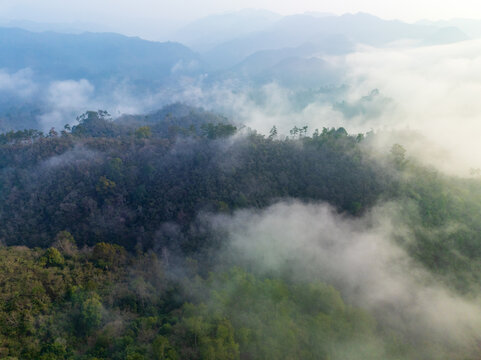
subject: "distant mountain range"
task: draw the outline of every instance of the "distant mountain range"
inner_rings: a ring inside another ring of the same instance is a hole
[[[261,10],[251,10],[247,9],[240,11],[231,13],[214,15],[208,16],[195,21],[183,27],[175,32],[171,35],[173,40],[178,41],[187,45],[198,51],[204,52],[221,43],[257,32],[261,31],[282,19],[281,15],[269,11]]]
[[[247,10],[236,13],[210,16],[193,22],[172,35],[173,40],[184,42],[198,53],[178,42],[154,42],[112,33],[79,33],[33,32],[17,28],[0,28],[0,69],[15,71],[25,68],[31,68],[35,74],[48,78],[73,79],[86,78],[93,82],[108,79],[127,79],[133,81],[163,81],[185,75],[198,75],[208,71],[240,71],[244,74],[258,71],[294,57],[305,58],[321,55],[335,55],[349,53],[359,44],[382,46],[404,40],[410,40],[420,45],[441,44],[465,40],[469,37],[460,28],[448,23],[427,23],[409,24],[398,21],[384,20],[364,13],[339,15],[310,13],[283,17],[269,11]]]
[[[452,20],[433,21],[423,20],[416,23],[420,25],[431,26],[435,26],[440,28],[444,28],[455,27],[459,29],[464,33],[471,38],[477,38],[481,37],[481,20],[469,19],[450,19]]]
[[[136,99],[146,98],[150,107],[156,107],[157,98],[171,95],[176,100],[181,100],[185,84],[199,90],[224,81],[254,87],[273,82],[292,89],[307,90],[342,86],[343,76],[342,69],[333,67],[324,57],[344,55],[357,50],[359,44],[377,47],[408,43],[412,46],[436,45],[461,41],[481,35],[481,22],[467,21],[405,23],[400,21],[384,20],[365,13],[337,15],[322,13],[309,13],[287,16],[259,10],[245,10],[240,12],[211,16],[195,21],[172,34],[171,42],[155,42],[113,33],[79,32],[67,24],[53,25],[17,21],[13,24],[35,31],[12,27],[0,27],[0,74],[18,74],[9,79],[10,83],[2,87],[0,75],[0,130],[33,126],[32,119],[47,111],[55,99],[46,100],[42,95],[51,83],[57,81],[86,79],[92,86],[91,98],[101,103],[110,104],[124,100],[127,95]],[[20,96],[10,89],[17,81],[34,82],[37,92],[28,98]],[[127,93],[115,94],[119,84],[128,88]],[[57,29],[57,32],[40,30],[49,28]]]
[[[12,72],[26,68],[30,68],[39,79],[79,79],[84,78],[94,83],[115,79],[127,79],[134,82],[139,81],[164,81],[175,76],[195,74],[201,72],[204,66],[200,56],[185,46],[178,43],[170,42],[158,43],[111,33],[96,33],[66,34],[51,32],[32,32],[15,28],[0,28],[0,68]]]
[[[104,24],[100,24],[89,22],[77,22],[67,23],[69,22],[61,23],[63,22],[55,23],[39,22],[28,20],[20,20],[0,18],[0,27],[17,28],[34,32],[43,32],[50,31],[64,33],[79,34],[85,32],[116,32]]]
[[[435,45],[465,40],[469,37],[456,27],[442,27],[431,25],[409,24],[398,21],[384,20],[368,14],[359,13],[339,16],[326,16],[298,15],[288,16],[283,18],[261,31],[248,34],[219,44],[203,54],[204,59],[212,66],[217,69],[228,68],[233,66],[252,54],[264,50],[271,50],[289,47],[298,47],[306,43],[317,44],[315,51],[323,53],[344,53],[353,50],[349,43],[355,44],[359,43],[374,46],[384,46],[397,41],[406,40],[414,41],[422,45]],[[343,46],[338,46],[340,41]]]

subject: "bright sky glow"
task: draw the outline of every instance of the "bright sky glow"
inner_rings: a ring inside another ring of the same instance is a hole
[[[336,0],[327,1],[309,0],[285,1],[273,0],[175,0],[67,0],[0,0],[0,18],[25,19],[38,21],[55,22],[89,21],[96,22],[103,21],[109,24],[115,21],[137,20],[142,18],[186,21],[210,14],[238,10],[244,8],[261,8],[284,14],[301,13],[307,11],[332,12],[338,14],[349,12],[367,12],[384,18],[391,19],[395,18],[407,21],[415,21],[421,19],[447,19],[455,17],[474,18],[481,18],[481,2],[474,0]]]

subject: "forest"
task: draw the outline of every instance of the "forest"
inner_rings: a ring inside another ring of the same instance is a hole
[[[203,109],[174,104],[147,115],[125,116],[112,120],[106,111],[88,111],[61,130],[52,129],[45,134],[37,130],[12,131],[0,134],[0,357],[6,359],[428,359],[479,359],[479,297],[481,270],[481,180],[476,176],[461,178],[445,175],[410,156],[401,144],[393,144],[380,153],[371,146],[378,133],[350,134],[343,128],[310,129],[300,124],[283,136],[273,127],[267,136]],[[386,262],[379,266],[401,270],[417,268],[415,280],[395,272],[385,280],[364,282],[355,279],[356,269],[376,269],[377,259],[366,265],[361,264],[387,216],[394,230],[382,233],[374,255]],[[315,256],[340,256],[337,266],[323,268]],[[391,298],[385,288],[392,283],[405,293]],[[345,248],[367,246],[350,261]],[[465,314],[449,313],[451,303],[464,305]],[[443,294],[444,303],[430,297],[434,294]],[[380,303],[369,299],[384,294]],[[421,285],[432,290],[417,293]],[[340,232],[348,226],[351,230],[347,235]]]

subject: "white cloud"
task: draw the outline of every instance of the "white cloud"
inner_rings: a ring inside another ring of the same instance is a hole
[[[57,81],[50,84],[48,91],[48,99],[49,103],[60,109],[69,109],[82,107],[89,103],[94,91],[94,87],[88,80],[82,79],[78,81],[71,80],[63,81]]]
[[[481,143],[478,138],[481,131],[481,103],[479,99],[481,92],[481,41],[475,40],[450,45],[405,49],[396,48],[378,49],[365,48],[358,52],[347,56],[346,62],[349,70],[347,82],[351,84],[350,99],[356,99],[374,88],[378,88],[386,96],[394,100],[395,105],[376,120],[362,117],[353,120],[353,125],[360,128],[416,130],[422,133],[432,148],[444,149],[449,154],[449,158],[439,158],[427,156],[426,143],[423,150],[422,144],[405,144],[409,149],[410,145],[416,155],[436,165],[446,171],[466,174],[468,168],[481,167]]]
[[[409,233],[398,219],[398,209],[393,204],[375,208],[372,213],[360,218],[353,219],[338,214],[326,204],[305,204],[297,202],[281,202],[261,211],[241,210],[230,216],[216,216],[210,219],[214,227],[225,232],[228,244],[219,259],[233,259],[262,274],[288,274],[296,281],[326,281],[339,289],[348,302],[369,310],[383,326],[394,329],[417,341],[426,341],[428,351],[434,350],[437,345],[460,346],[464,351],[475,345],[480,336],[478,330],[481,325],[481,313],[479,309],[479,299],[467,299],[449,290],[418,264],[394,240],[394,235],[409,238]]]
[[[78,81],[71,80],[51,82],[45,96],[45,100],[48,105],[48,112],[42,114],[39,118],[42,127],[47,130],[51,127],[62,128],[65,124],[70,123],[81,113],[90,109],[94,102],[92,98],[95,88],[88,80],[82,79]]]
[[[0,91],[4,91],[24,98],[31,96],[37,89],[36,85],[32,78],[33,77],[33,73],[31,69],[26,68],[18,71],[14,73],[10,73],[5,70],[0,70]]]

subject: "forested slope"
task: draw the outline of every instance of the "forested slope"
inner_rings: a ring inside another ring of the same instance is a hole
[[[286,260],[281,271],[260,271],[253,259],[239,259],[232,246],[234,236],[214,224],[243,219],[240,210],[252,212],[263,225],[272,204],[294,199],[304,204],[327,204],[345,225],[364,219],[364,228],[375,228],[377,223],[368,216],[384,203],[398,209],[392,221],[396,245],[408,254],[414,267],[455,296],[476,299],[479,292],[481,243],[480,238],[481,183],[477,178],[461,179],[444,175],[411,159],[397,143],[383,153],[374,152],[369,144],[376,135],[349,135],[344,128],[315,130],[295,127],[289,137],[281,137],[274,127],[268,137],[230,123],[227,118],[177,104],[145,116],[127,116],[113,122],[105,111],[89,112],[79,117],[77,125],[45,134],[32,130],[0,134],[0,278],[0,357],[14,359],[424,359],[478,359],[479,339],[463,328],[454,340],[427,334],[419,339],[409,326],[392,328],[377,312],[361,308],[342,286],[332,287],[329,278],[312,274],[302,281],[294,270],[299,266]],[[261,231],[254,241],[261,245],[272,234]],[[240,228],[249,228],[254,223],[241,223]],[[357,243],[354,231],[348,240]],[[266,265],[273,260],[263,253]],[[288,240],[296,245],[296,235]]]
[[[356,137],[348,136],[344,129],[328,130],[311,138],[280,140],[270,139],[249,130],[246,135],[229,138],[237,130],[234,126],[202,113],[172,119],[168,127],[164,121],[137,123],[137,128],[117,124],[101,118],[89,119],[60,136],[25,135],[36,140],[8,140],[5,135],[0,157],[1,213],[5,222],[0,231],[0,238],[9,245],[48,246],[59,231],[69,230],[80,243],[90,245],[103,241],[117,243],[132,249],[137,243],[147,248],[168,246],[158,233],[160,224],[171,223],[188,229],[199,211],[230,211],[243,207],[264,207],[279,198],[292,197],[309,200],[324,200],[345,211],[355,214],[372,205],[381,193],[386,193],[391,181],[374,162],[367,159],[361,154]],[[196,246],[186,239],[189,244],[179,244],[189,247]],[[203,115],[207,119],[196,119]]]

